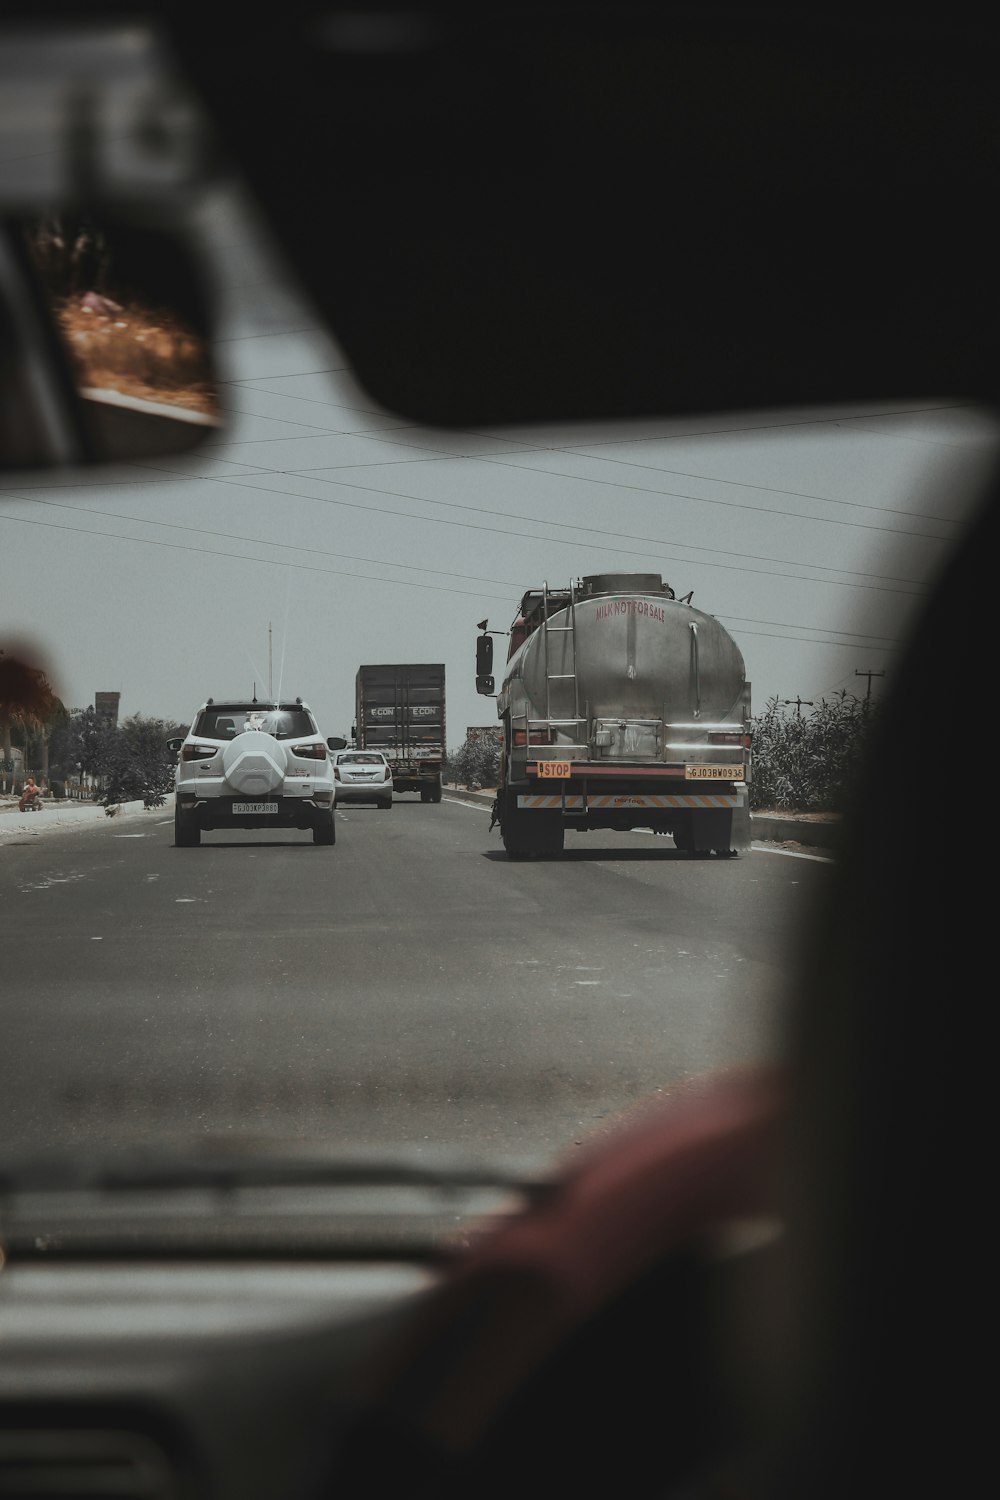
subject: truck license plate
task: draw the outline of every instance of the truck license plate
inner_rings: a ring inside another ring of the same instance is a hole
[[[571,774],[571,762],[567,761],[547,760],[540,760],[538,764],[538,776],[542,779],[562,779],[569,778]]]
[[[277,814],[279,805],[275,802],[233,802],[233,815],[240,814],[244,815],[271,814]]]
[[[745,778],[744,772],[745,768],[741,765],[697,765],[687,764],[685,768],[685,780],[711,780],[735,782],[743,782]]]

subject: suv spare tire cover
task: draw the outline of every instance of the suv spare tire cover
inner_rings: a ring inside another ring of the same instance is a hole
[[[274,737],[262,731],[250,730],[239,735],[225,746],[223,753],[223,768],[226,781],[235,792],[245,796],[257,796],[279,790],[283,784],[287,762],[286,750]]]

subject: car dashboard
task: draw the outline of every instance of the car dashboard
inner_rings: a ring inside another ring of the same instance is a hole
[[[229,1146],[224,1158],[126,1154],[96,1168],[58,1163],[0,1175],[0,1493],[5,1497],[141,1496],[153,1500],[320,1494],[341,1434],[355,1412],[364,1363],[416,1299],[435,1285],[451,1254],[525,1201],[536,1185],[492,1168],[401,1160],[329,1162],[307,1154],[257,1154],[240,1163]]]

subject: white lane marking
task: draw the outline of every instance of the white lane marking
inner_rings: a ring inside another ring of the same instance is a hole
[[[173,819],[162,819],[164,820],[159,820],[156,826],[166,826],[173,822]]]
[[[175,898],[175,904],[196,904],[199,898]]]
[[[830,857],[816,855],[774,847],[754,842],[751,847],[754,851],[810,860],[817,862],[830,863],[837,862]]]
[[[142,838],[148,835],[144,833],[130,833],[126,834],[111,835],[117,839],[129,839]]]
[[[443,797],[443,801],[448,803],[486,812],[491,812],[491,806],[486,804],[469,802],[456,797]]]

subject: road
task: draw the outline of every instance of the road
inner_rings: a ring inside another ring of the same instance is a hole
[[[319,1138],[349,1146],[438,1143],[490,1152],[567,1150],[641,1101],[686,1085],[709,1069],[773,1055],[796,941],[832,871],[821,861],[756,852],[741,861],[692,861],[649,833],[574,835],[563,861],[507,862],[484,809],[448,799],[437,807],[398,797],[391,813],[357,806],[340,812],[336,848],[318,848],[301,832],[210,832],[198,850],[174,849],[172,824],[159,809],[122,824],[5,840],[0,853],[0,936],[4,996],[0,1080],[5,1155],[58,1146],[178,1140],[209,1134]]]

